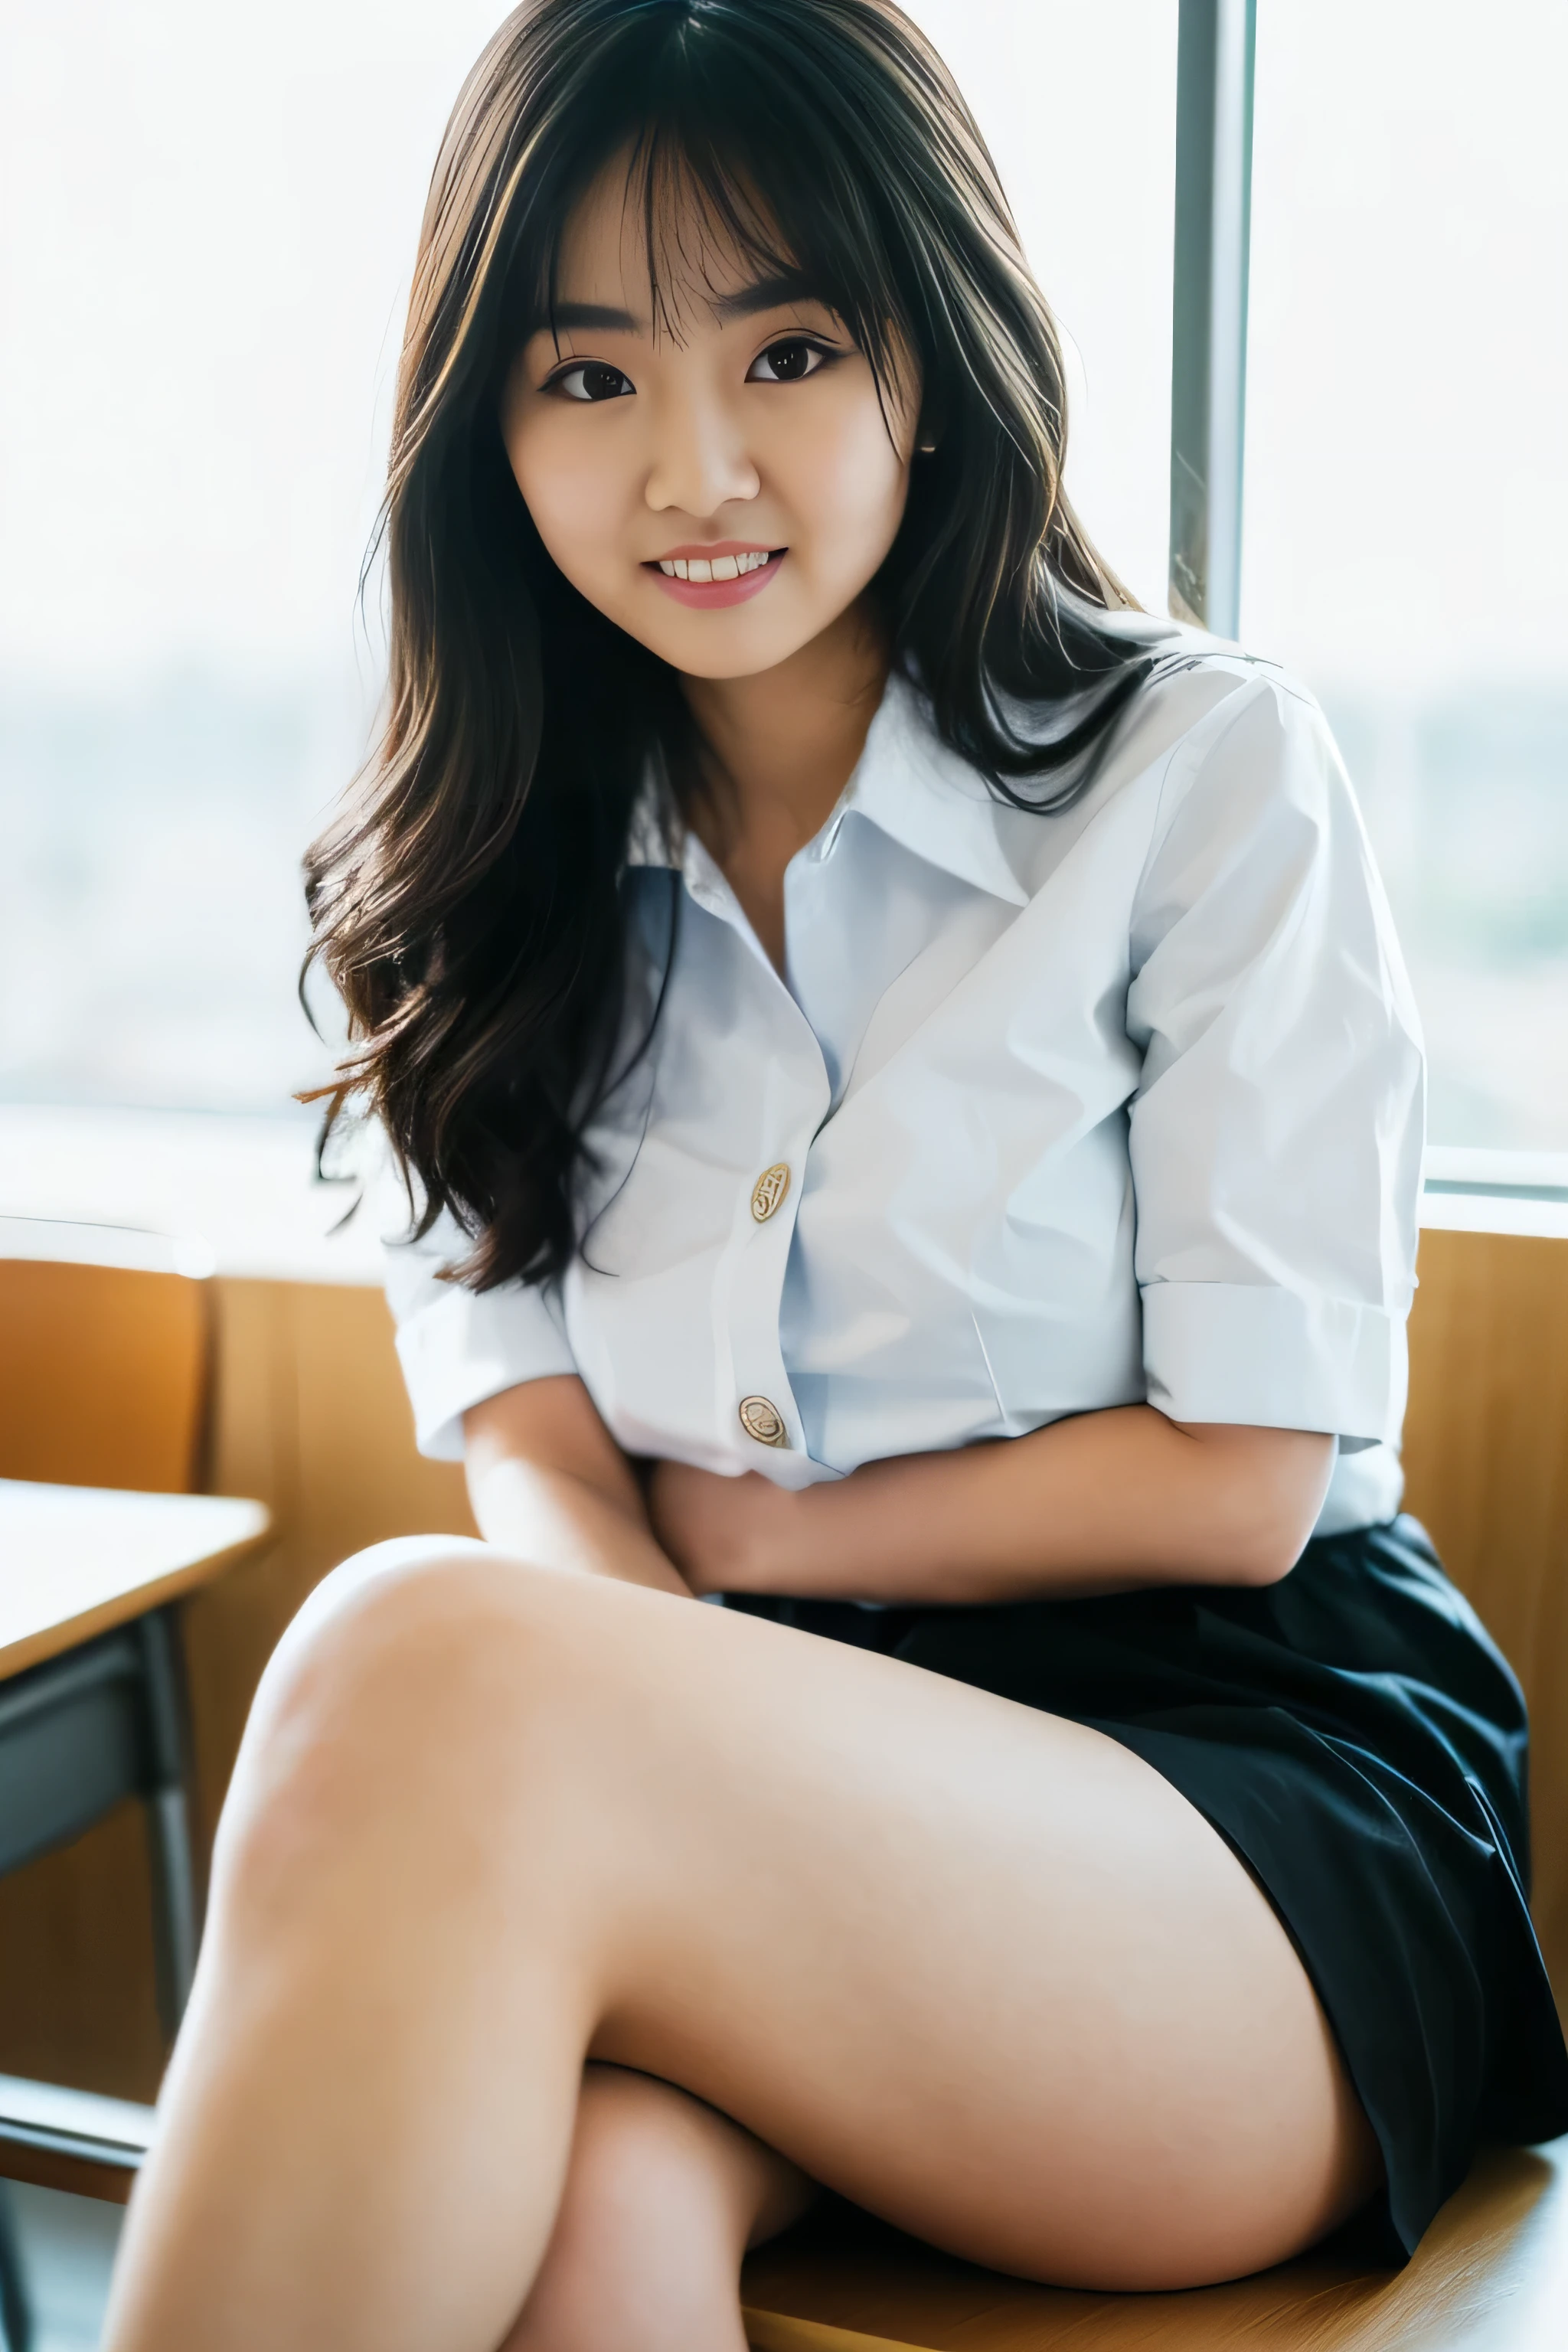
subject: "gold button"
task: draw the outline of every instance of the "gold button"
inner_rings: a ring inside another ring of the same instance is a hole
[[[786,1424],[775,1406],[765,1396],[752,1395],[742,1399],[738,1409],[740,1420],[747,1433],[761,1444],[775,1447],[787,1447],[789,1443]]]
[[[776,1163],[763,1171],[755,1183],[751,1198],[751,1213],[759,1223],[769,1220],[786,1196],[791,1180],[790,1168],[784,1163]]]

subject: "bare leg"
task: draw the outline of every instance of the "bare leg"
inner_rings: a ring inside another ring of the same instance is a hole
[[[585,2071],[567,2181],[550,2245],[521,2318],[502,2352],[746,2352],[738,2298],[739,2269],[746,2248],[788,2225],[816,2193],[804,2175],[731,2121],[667,2083],[618,2068],[592,2064]]]
[[[819,2179],[921,2235],[995,2265],[1064,2282],[1147,2286],[1220,2278],[1284,2257],[1348,2211],[1375,2179],[1375,2154],[1308,1979],[1271,1908],[1223,1842],[1160,1776],[1109,1738],[890,1661],[638,1588],[531,1570],[479,1546],[399,1546],[367,1556],[311,1603],[268,1673],[223,1823],[207,1948],[167,2092],[165,2133],[133,2201],[107,2335],[109,2351],[494,2352],[525,2305],[548,2248],[566,2176],[584,2055],[614,2060],[684,2085]]]

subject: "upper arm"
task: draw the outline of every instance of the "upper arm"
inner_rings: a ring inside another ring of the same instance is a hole
[[[1174,1421],[1326,1432],[1371,1443],[1396,1438],[1405,1399],[1405,1324],[1413,1286],[1424,1080],[1417,1021],[1384,898],[1352,794],[1326,727],[1310,700],[1260,676],[1210,717],[1190,769],[1173,778],[1134,908],[1127,1026],[1144,1058],[1130,1129],[1148,1399]]]
[[[486,1529],[511,1517],[519,1469],[569,1478],[641,1524],[646,1517],[640,1490],[628,1461],[610,1435],[578,1374],[556,1286],[512,1280],[479,1293],[447,1278],[448,1269],[467,1254],[467,1238],[448,1213],[417,1241],[406,1233],[406,1202],[382,1174],[375,1197],[385,1239],[386,1294],[397,1328],[396,1342],[422,1452],[436,1458],[463,1461],[476,1516]]]
[[[467,1256],[472,1244],[448,1212],[417,1240],[407,1232],[407,1201],[384,1174],[373,1195],[383,1234],[385,1295],[396,1327],[396,1348],[414,1414],[417,1448],[428,1457],[456,1461],[465,1458],[465,1416],[472,1408],[527,1383],[557,1381],[575,1375],[575,1361],[555,1286],[511,1280],[479,1293],[449,1278],[449,1269]]]
[[[1199,1510],[1206,1575],[1216,1580],[1258,1587],[1278,1581],[1294,1567],[1313,1530],[1326,1496],[1336,1457],[1337,1438],[1322,1432],[1244,1425],[1188,1423],[1173,1425],[1199,1446],[1204,1475]]]

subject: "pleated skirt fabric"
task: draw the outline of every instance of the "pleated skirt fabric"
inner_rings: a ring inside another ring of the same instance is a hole
[[[1408,2252],[1466,2172],[1480,2139],[1534,2142],[1568,2130],[1568,2055],[1528,1909],[1527,1721],[1520,1685],[1473,1612],[1447,1580],[1422,1528],[1406,1517],[1311,1543],[1289,1575],[1268,1588],[1171,1587],[1096,1599],[968,1608],[863,1610],[852,1604],[731,1597],[731,1605],[864,1646],[1100,1729],[1135,1750],[1182,1792],[1233,1846],[1269,1896],[1310,1975],[1385,2158],[1387,2252]]]

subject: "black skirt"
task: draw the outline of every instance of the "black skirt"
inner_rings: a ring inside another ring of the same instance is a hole
[[[1312,1979],[1384,2157],[1392,2257],[1412,2251],[1440,2205],[1463,2179],[1479,2139],[1535,2142],[1568,2130],[1568,2055],[1528,1910],[1527,1721],[1520,1685],[1468,1605],[1445,1577],[1423,1528],[1405,1516],[1389,1524],[1311,1542],[1289,1575],[1268,1589],[1165,1588],[1098,1599],[969,1608],[863,1610],[851,1604],[732,1597],[729,1604],[869,1648],[1100,1729],[1135,1750],[1195,1805],[1239,1854],[1272,1900]]]

